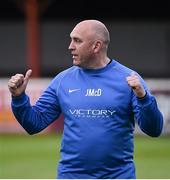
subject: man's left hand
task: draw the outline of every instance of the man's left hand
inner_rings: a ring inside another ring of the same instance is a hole
[[[139,77],[133,72],[132,71],[131,75],[126,78],[128,84],[133,90],[137,97],[142,98],[146,95],[146,92],[141,82],[140,81]]]

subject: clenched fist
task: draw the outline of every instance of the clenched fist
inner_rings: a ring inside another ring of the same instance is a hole
[[[141,98],[145,96],[146,92],[141,82],[140,81],[139,77],[133,72],[132,71],[131,75],[126,78],[127,81],[129,86],[132,88],[137,97]]]
[[[32,73],[32,70],[30,69],[26,72],[25,76],[22,74],[17,74],[11,77],[11,78],[8,82],[8,86],[10,93],[11,91],[12,96],[18,96],[24,92],[26,88],[30,77]]]

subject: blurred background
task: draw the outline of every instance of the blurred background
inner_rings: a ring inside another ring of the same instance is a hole
[[[143,134],[137,125],[135,131],[135,160],[137,168],[137,178],[170,178],[169,168],[170,164],[170,65],[170,2],[166,1],[157,2],[153,1],[111,1],[83,0],[79,1],[35,0],[2,0],[0,4],[0,178],[56,178],[56,169],[59,158],[60,141],[62,137],[63,123],[63,115],[42,132],[36,135],[32,136],[27,135],[17,122],[14,117],[11,111],[10,104],[11,98],[7,86],[8,81],[11,76],[17,73],[25,73],[29,67],[33,70],[32,78],[28,86],[27,91],[33,104],[41,94],[53,77],[63,70],[71,66],[72,62],[68,49],[70,41],[70,33],[72,29],[79,21],[87,19],[97,19],[105,23],[110,32],[111,40],[108,55],[123,64],[137,71],[146,81],[151,91],[158,100],[158,104],[164,116],[164,126],[162,135],[158,138],[151,138]]]

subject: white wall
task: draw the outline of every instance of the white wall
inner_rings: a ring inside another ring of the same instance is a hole
[[[170,79],[145,79],[149,89],[150,89],[152,93],[153,91],[158,103],[159,107],[164,116],[164,124],[163,133],[166,134],[170,134]],[[0,82],[0,132],[19,132],[23,133],[25,132],[17,122],[11,111],[11,106],[10,108],[11,100],[11,96],[9,92],[7,87],[8,79],[6,78],[2,79],[1,77]],[[42,78],[40,79],[32,79],[30,80],[28,85],[27,92],[29,94],[31,101],[32,104],[34,104],[41,94],[45,89],[51,80],[50,78]],[[137,125],[136,128],[136,133],[142,133],[139,129]]]

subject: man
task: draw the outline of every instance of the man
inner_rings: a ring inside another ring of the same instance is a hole
[[[70,35],[71,41],[69,48],[71,52],[74,66],[58,74],[52,81],[34,106],[30,106],[29,97],[24,93],[31,75],[31,70],[27,71],[25,76],[21,74],[17,74],[10,79],[8,85],[10,91],[12,95],[12,109],[16,118],[25,130],[30,134],[38,133],[58,118],[61,112],[64,114],[64,128],[61,149],[61,159],[58,166],[58,178],[66,179],[79,179],[86,178],[90,179],[101,178],[107,178],[111,179],[118,178],[124,179],[129,178],[136,178],[135,173],[135,166],[133,160],[133,150],[134,126],[136,120],[143,132],[150,136],[156,137],[160,135],[163,127],[163,117],[157,106],[157,102],[148,89],[143,79],[135,72],[107,56],[107,51],[110,39],[108,30],[102,22],[95,20],[86,20],[77,24],[72,31]]]

